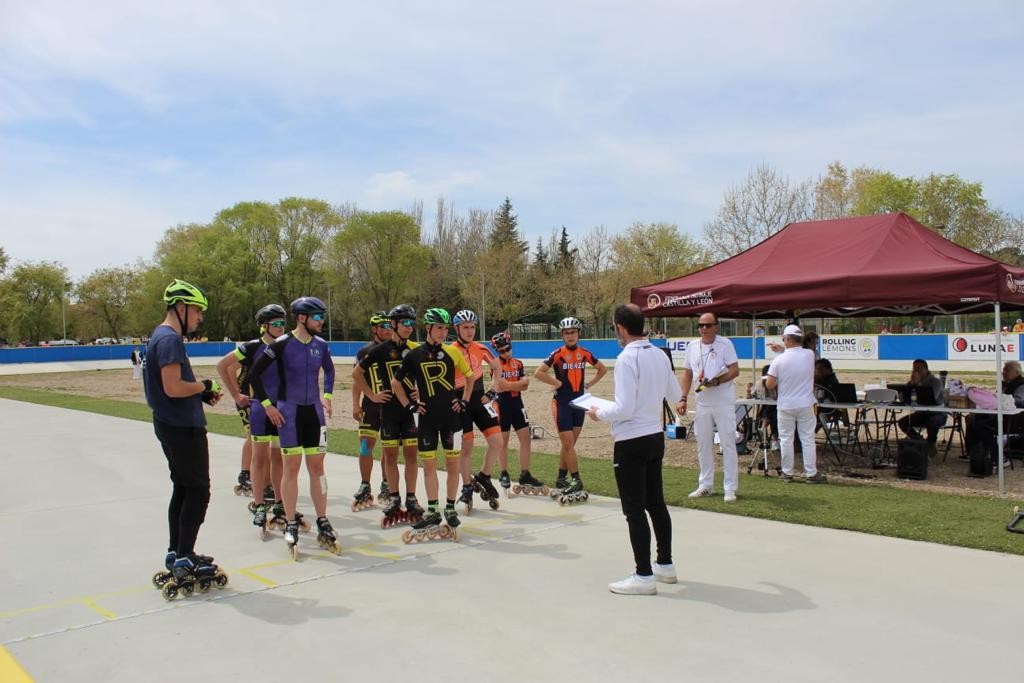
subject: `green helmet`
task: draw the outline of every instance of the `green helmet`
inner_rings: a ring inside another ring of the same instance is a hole
[[[386,312],[382,311],[378,311],[370,316],[369,320],[370,326],[376,326],[389,321],[389,319]]]
[[[425,324],[430,325],[434,324],[447,325],[451,325],[451,317],[447,310],[440,308],[430,308],[425,311],[423,320]]]
[[[165,289],[163,299],[167,306],[170,307],[180,302],[189,305],[197,306],[201,311],[206,311],[208,307],[208,299],[201,289],[189,283],[179,279],[176,279]]]

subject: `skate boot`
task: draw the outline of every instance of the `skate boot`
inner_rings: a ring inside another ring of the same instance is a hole
[[[368,509],[374,506],[374,500],[371,488],[368,482],[363,482],[353,497],[353,501],[351,505],[351,511],[356,512]]]
[[[326,550],[336,555],[340,555],[341,551],[341,545],[334,530],[327,517],[319,517],[316,521],[318,531],[317,536],[317,541],[320,546]]]
[[[284,529],[287,525],[288,521],[285,514],[285,510],[282,501],[275,501],[270,507],[271,518],[268,523],[268,528],[271,530],[279,530]]]
[[[252,488],[250,476],[250,472],[247,470],[241,470],[237,478],[238,483],[233,488],[235,494],[239,496],[243,495],[248,496],[252,496]]]
[[[465,511],[467,515],[472,513],[474,488],[473,484],[463,485],[460,497],[457,502],[465,505]]]
[[[432,540],[442,537],[442,527],[441,525],[442,517],[440,513],[435,510],[426,513],[421,520],[412,526],[412,528],[402,533],[402,541],[408,544],[413,542],[417,543],[427,540]]]
[[[568,505],[586,501],[589,497],[588,492],[584,489],[582,481],[578,477],[574,477],[569,480],[567,487],[562,490],[558,498],[560,505]]]
[[[390,497],[383,511],[383,516],[381,520],[381,528],[386,529],[403,522],[407,519],[406,513],[401,507],[401,501],[400,496],[396,495]]]
[[[537,495],[548,495],[550,491],[548,487],[538,480],[527,470],[522,470],[517,484],[512,487],[512,494]]]
[[[189,597],[198,589],[200,593],[206,593],[213,585],[220,589],[228,584],[228,576],[215,565],[212,557],[194,554],[178,557],[174,562],[171,569],[172,578],[162,586],[161,591],[164,598],[169,601],[174,600],[179,594]]]
[[[552,499],[558,499],[562,492],[567,487],[569,483],[567,478],[563,476],[557,478],[553,488],[548,491]]]
[[[164,564],[166,571],[158,571],[153,575],[152,580],[154,587],[160,589],[173,578],[172,569],[177,556],[175,551],[171,551],[166,554]]]
[[[452,537],[454,542],[459,542],[459,536],[458,527],[460,523],[457,512],[453,506],[452,508],[445,508],[443,515],[446,527],[442,527],[442,537],[446,537],[443,530],[448,529],[447,535]]]
[[[385,505],[389,503],[391,497],[391,493],[389,489],[388,485],[386,481],[382,481],[380,487],[377,499],[378,504]]]
[[[499,495],[492,482],[491,477],[479,471],[473,478],[473,487],[480,495],[481,499],[487,502],[492,510],[497,510],[499,506],[498,500]]]
[[[264,489],[263,493],[263,497],[264,501],[273,501],[277,498],[273,486],[269,483]]]
[[[503,488],[506,499],[509,495],[511,484],[511,480],[509,474],[506,470],[502,470],[499,477],[499,485]]]
[[[261,540],[266,540],[268,533],[268,528],[267,511],[269,506],[265,503],[260,503],[256,508],[253,518],[253,525],[258,528]]]
[[[415,496],[413,495],[407,495],[405,506],[406,514],[405,512],[406,519],[411,524],[415,524],[422,520],[425,513],[425,510],[419,504]]]
[[[299,522],[296,517],[296,520],[287,522],[284,532],[284,538],[290,554],[293,560],[297,561],[299,556],[298,539],[299,541]]]

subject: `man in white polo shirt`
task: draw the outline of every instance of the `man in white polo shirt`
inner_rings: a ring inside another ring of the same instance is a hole
[[[807,483],[824,483],[827,478],[816,471],[816,449],[814,437],[815,417],[814,373],[815,357],[813,350],[802,348],[803,332],[797,325],[789,325],[783,329],[784,352],[773,360],[769,367],[766,385],[768,389],[777,391],[778,425],[780,441],[782,473],[779,477],[784,481],[793,481],[794,456],[794,434],[799,431],[805,475]]]
[[[698,320],[700,341],[688,345],[684,361],[681,382],[682,398],[676,409],[685,415],[690,388],[695,384],[697,409],[694,424],[697,439],[700,470],[698,486],[688,497],[695,498],[711,496],[714,478],[714,432],[719,431],[723,458],[725,502],[735,502],[738,485],[738,458],[734,435],[737,422],[735,411],[735,394],[733,381],[739,374],[738,359],[731,340],[718,336],[718,319],[715,313],[704,313]]]

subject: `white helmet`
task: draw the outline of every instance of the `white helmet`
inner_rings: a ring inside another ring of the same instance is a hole
[[[582,326],[580,321],[576,318],[571,316],[562,319],[559,323],[558,327],[560,331],[563,330],[572,329],[581,330]]]

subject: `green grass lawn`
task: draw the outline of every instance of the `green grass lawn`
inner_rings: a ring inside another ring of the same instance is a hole
[[[665,468],[664,473],[666,497],[670,505],[830,528],[845,529],[888,536],[1018,554],[1024,554],[1024,535],[1006,533],[1005,524],[1010,520],[1012,502],[1007,499],[949,494],[856,484],[807,485],[799,483],[785,484],[774,478],[741,474],[740,494],[737,503],[725,504],[720,497],[691,501],[686,495],[694,488],[697,472],[688,468]],[[0,385],[0,398],[16,400],[144,421],[152,419],[149,408],[144,404]],[[599,495],[616,496],[616,490],[611,463],[606,460],[585,459],[580,466],[588,490]],[[331,428],[328,438],[331,453],[352,454],[359,452],[356,432]],[[210,432],[242,437],[242,429],[235,415],[207,414]],[[557,455],[534,453],[531,472],[550,485],[557,470]],[[473,457],[478,464],[484,451],[477,447]],[[517,462],[513,451],[510,461]]]

